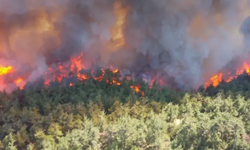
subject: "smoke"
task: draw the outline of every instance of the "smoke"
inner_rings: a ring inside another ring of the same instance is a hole
[[[149,62],[150,68],[156,69],[163,72],[168,79],[168,82],[174,82],[181,88],[187,89],[188,88],[197,86],[201,82],[210,77],[222,69],[235,58],[238,58],[246,55],[242,42],[242,36],[239,31],[239,29],[243,21],[248,15],[247,9],[249,5],[246,1],[220,0],[194,0],[178,1],[170,0],[166,1],[162,0],[148,2],[127,0],[127,2],[130,7],[131,11],[129,15],[127,23],[129,24],[126,29],[128,43],[139,52],[150,55],[151,61]],[[137,40],[133,38],[135,36]]]
[[[245,0],[238,1],[232,0],[144,0],[86,0],[82,1],[78,0],[45,0],[41,1],[25,0],[0,0],[0,45],[1,59],[5,60],[18,68],[18,73],[28,72],[27,80],[34,80],[42,74],[49,66],[59,62],[65,62],[69,60],[71,56],[75,56],[84,53],[85,62],[106,65],[113,65],[120,68],[127,68],[134,72],[139,73],[147,72],[151,75],[160,77],[170,85],[178,88],[185,89],[194,88],[219,71],[223,69],[236,59],[240,62],[248,53],[248,45],[250,44],[249,33],[249,20],[243,21],[248,17],[249,1]]]

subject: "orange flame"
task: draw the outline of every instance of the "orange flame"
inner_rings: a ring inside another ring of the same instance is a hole
[[[244,61],[242,68],[237,70],[236,69],[235,75],[231,75],[231,72],[229,72],[226,74],[221,73],[217,74],[210,78],[210,80],[206,82],[205,83],[204,87],[205,89],[211,85],[214,87],[217,87],[222,81],[223,80],[227,83],[233,81],[231,80],[237,79],[238,76],[243,74],[245,70],[245,72],[250,76],[250,66],[245,62]]]
[[[120,0],[116,0],[114,4],[114,10],[115,20],[116,18],[115,24],[112,28],[111,30],[112,34],[112,40],[114,43],[114,45],[112,44],[114,47],[115,52],[117,50],[123,46],[124,46],[125,42],[124,35],[123,31],[125,22],[126,21],[126,17],[128,12],[128,8],[124,7],[123,8],[122,1]]]
[[[0,75],[5,75],[10,73],[13,72],[13,67],[11,66],[3,67],[5,66],[0,66]]]
[[[26,83],[22,81],[24,80],[20,77],[19,77],[14,81],[16,85],[17,86],[22,90],[24,88],[25,84]]]
[[[136,93],[140,92],[140,86],[138,84],[137,86],[131,85],[130,88],[132,88],[135,93],[136,91]]]

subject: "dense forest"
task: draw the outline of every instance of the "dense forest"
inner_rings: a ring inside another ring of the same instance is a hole
[[[120,85],[110,84],[107,82],[118,76],[107,71],[101,81],[92,79],[78,82],[71,86],[50,87],[46,88],[41,85],[29,90],[23,90],[19,89],[14,91],[10,94],[3,92],[0,93],[0,149],[13,150],[83,150],[97,150],[101,149],[108,150],[116,150],[120,149],[125,150],[183,150],[245,150],[250,149],[250,91],[250,77],[246,75],[241,75],[236,79],[228,83],[223,82],[215,88],[211,86],[206,89],[201,88],[197,91],[182,92],[155,84],[151,87],[141,80],[122,80]],[[135,91],[131,87],[140,85],[140,91]]]

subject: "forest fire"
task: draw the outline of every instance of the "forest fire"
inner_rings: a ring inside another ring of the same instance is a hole
[[[97,76],[95,76],[95,74],[94,69],[91,70],[89,76],[88,74],[80,73],[82,69],[89,69],[82,64],[82,59],[83,54],[79,55],[79,56],[71,58],[71,59],[70,63],[67,63],[63,65],[58,65],[58,67],[53,69],[52,68],[48,68],[48,70],[40,77],[43,77],[44,81],[44,85],[49,88],[51,82],[55,81],[62,82],[63,78],[66,78],[72,75],[76,75],[79,81],[85,81],[91,78],[98,81],[102,81],[105,74],[105,68],[101,69],[101,74]],[[121,82],[119,78],[118,79],[119,74],[119,70],[114,68],[113,66],[110,66],[109,69],[112,73],[117,75],[117,77],[111,77],[110,81],[107,78],[106,83],[108,84],[116,86],[120,86]],[[10,75],[11,73],[15,73],[15,68],[11,66],[7,66],[9,67],[1,67],[1,72],[0,79],[4,79]],[[21,77],[17,77],[17,78],[13,80],[13,82],[19,89],[23,90],[25,86],[28,81],[25,80]],[[131,89],[136,93],[140,93],[144,96],[144,92],[140,90],[140,85],[130,85]],[[6,87],[4,80],[2,80],[1,87]],[[67,85],[69,86],[73,86],[75,84],[71,82]],[[132,78],[126,75],[126,79],[129,80]],[[71,75],[67,75],[70,74],[71,72]]]
[[[67,73],[68,75],[71,71],[72,75],[77,75],[78,80],[83,81],[87,80],[91,77],[95,80],[100,81],[102,81],[105,74],[105,73],[104,69],[101,69],[101,73],[102,72],[99,76],[95,76],[93,68],[90,74],[91,76],[81,73],[79,72],[83,69],[89,69],[82,64],[83,54],[80,54],[79,56],[71,58],[70,64],[60,65],[59,64],[57,68],[51,69],[53,68],[48,68],[48,70],[42,75],[44,79],[44,84],[45,86],[49,86],[51,81],[55,81],[62,82],[62,79],[68,77]],[[227,74],[219,73],[211,77],[209,81],[205,82],[204,88],[206,89],[207,87],[212,85],[214,87],[218,86],[220,82],[222,82],[223,79],[225,82],[229,82],[235,79],[245,71],[246,72],[250,75],[249,66],[247,63],[244,63],[242,69],[237,70],[235,74],[234,75],[229,72]],[[2,79],[3,79],[10,74],[15,72],[15,68],[11,66],[5,67],[2,66],[0,72],[1,72],[0,77]],[[17,87],[18,87],[22,90],[28,81],[26,81],[21,77],[17,77],[17,78],[13,80],[13,81]],[[106,80],[106,83],[112,85],[118,86],[122,84],[121,83],[118,78],[112,77],[110,80]],[[144,92],[140,90],[140,85],[130,85],[131,89],[136,93],[142,92],[140,93],[144,96]],[[109,67],[110,71],[114,74],[118,74],[119,73],[119,69],[113,69],[115,68],[111,66]],[[157,79],[153,78],[150,82],[149,86],[152,87],[153,82]],[[163,86],[168,84],[166,83],[165,83],[161,80],[159,80],[159,83]],[[129,80],[132,78],[128,75],[125,79]],[[68,86],[72,86],[75,84],[70,82]],[[1,85],[5,84],[3,80],[2,81]],[[7,86],[2,86],[5,87]]]
[[[235,73],[228,72],[227,74],[220,73],[215,75],[212,77],[211,77],[209,81],[205,82],[204,88],[206,89],[208,87],[212,85],[213,87],[217,87],[222,80],[226,81],[224,82],[229,82],[235,79],[237,79],[238,76],[243,74],[245,71],[250,77],[250,69],[249,71],[250,66],[245,62],[244,62],[241,68],[242,69],[237,69]]]
[[[228,73],[221,70],[233,60],[239,58],[237,63],[241,63],[248,52],[249,41],[249,16],[248,11],[250,7],[245,0],[238,2],[229,1],[227,6],[223,1],[207,3],[188,0],[184,4],[178,1],[171,0],[164,2],[150,1],[143,3],[131,0],[116,0],[107,2],[95,0],[88,0],[84,2],[67,0],[51,2],[46,0],[42,3],[34,2],[30,3],[26,2],[17,7],[16,2],[4,0],[0,7],[0,91],[12,91],[18,87],[23,90],[27,84],[42,78],[45,86],[49,86],[51,81],[57,81],[68,86],[73,86],[75,82],[63,81],[67,77],[76,76],[78,80],[83,81],[93,78],[98,81],[104,81],[108,84],[118,86],[122,84],[118,78],[105,79],[105,68],[110,68],[114,75],[125,69],[129,70],[130,75],[124,77],[128,80],[132,80],[132,74],[139,76],[146,74],[143,79],[151,88],[154,81],[158,82],[161,86],[166,85],[177,89],[186,90],[193,89],[202,82],[206,81],[204,87],[206,88],[211,85],[217,87],[221,81],[229,82],[245,71],[250,75],[250,67],[245,63],[237,71]],[[140,85],[134,85],[130,87],[136,92],[141,92]],[[94,68],[100,65],[101,71],[97,75]],[[90,73],[81,72],[90,69]],[[235,17],[228,17],[234,13]]]
[[[0,68],[0,75],[5,75],[11,73],[13,71],[13,67],[11,66],[3,67],[2,65]]]

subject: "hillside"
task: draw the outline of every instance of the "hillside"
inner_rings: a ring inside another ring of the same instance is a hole
[[[99,81],[90,79],[85,82],[79,82],[72,86],[56,88],[44,88],[41,86],[31,90],[16,90],[9,95],[4,92],[0,93],[0,103],[1,107],[0,114],[0,148],[12,150],[18,149],[22,150],[26,149],[30,150],[39,149],[49,150],[102,149],[124,149],[128,150],[133,149],[183,149],[187,150],[194,149],[228,149],[237,150],[250,149],[250,139],[247,134],[250,134],[250,103],[248,89],[250,85],[249,81],[250,77],[243,75],[229,83],[222,83],[216,88],[210,87],[206,90],[202,89],[196,92],[178,92],[167,87],[161,88],[156,84],[151,88],[142,81],[120,81],[121,85],[108,84],[106,81],[115,77],[117,75],[107,72],[103,80]],[[135,92],[130,85],[140,85],[140,92]]]

